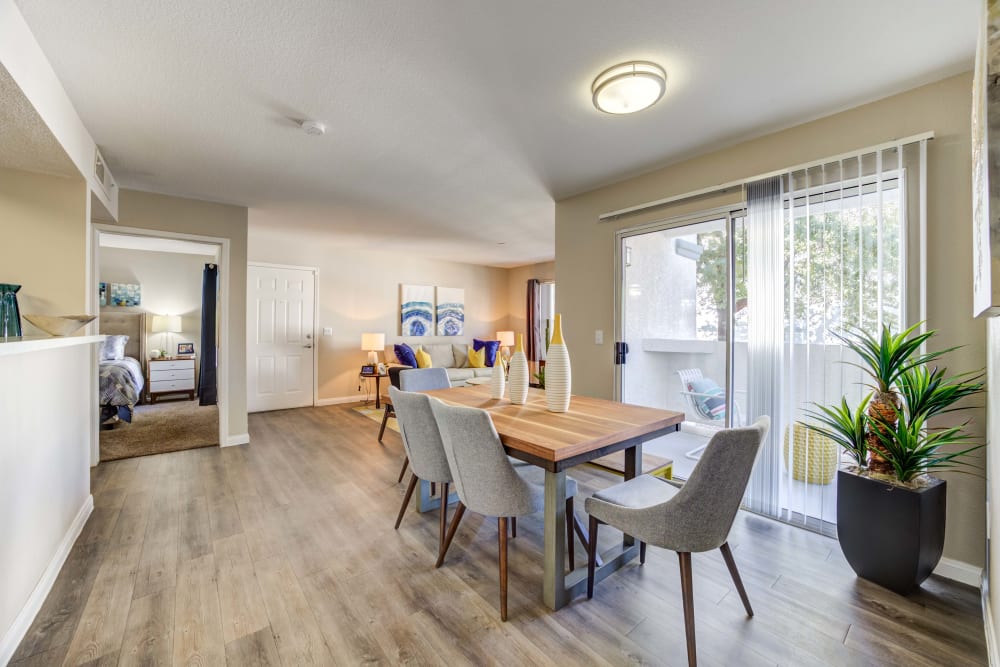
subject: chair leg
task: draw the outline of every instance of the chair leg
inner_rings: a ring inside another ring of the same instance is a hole
[[[644,565],[646,558],[646,551],[647,543],[641,540],[640,545],[640,565]]]
[[[437,486],[435,482],[431,482],[430,485],[430,494],[432,497],[436,494],[437,490]]]
[[[678,552],[680,568],[687,650],[689,667],[695,667],[697,663],[696,650],[693,592],[691,552]]]
[[[567,497],[565,503],[566,532],[567,540],[567,553],[570,571],[575,570],[575,549],[574,526],[574,518],[575,518],[573,497]]]
[[[440,507],[439,538],[439,557],[443,554],[442,550],[444,546],[444,542],[447,526],[447,501],[449,489],[449,483],[442,483],[442,497]]]
[[[381,443],[382,442],[388,419],[393,413],[393,409],[391,405],[387,404],[384,409],[384,413],[379,431],[377,440]]]
[[[409,460],[408,462],[408,457],[404,457],[404,461],[398,477],[397,482],[398,483],[402,482],[404,476],[408,466]]]
[[[585,553],[589,553],[589,537],[582,521],[574,513],[573,520],[574,528],[576,533],[579,538],[581,543],[584,547]],[[597,554],[595,560],[596,566],[600,567],[603,565],[603,561],[599,553]]]
[[[444,560],[459,524],[465,512],[465,506],[460,500],[456,507],[456,511],[453,517],[446,536],[443,547],[440,552],[434,568],[440,568]]]
[[[398,530],[404,514],[412,496],[415,488],[418,482],[418,479],[415,474],[412,475],[401,505],[394,528]]]
[[[727,541],[720,548],[734,583],[737,589],[749,618],[755,615],[754,614],[747,594]]]
[[[517,517],[510,517],[508,523],[510,527],[510,535],[512,539],[517,538]]]
[[[588,599],[592,599],[594,590],[595,569],[596,563],[598,526],[600,521],[591,514],[589,522],[588,569],[588,574],[587,595]]]
[[[508,577],[507,548],[508,550],[507,523],[507,517],[498,517],[499,554],[500,603],[500,614],[502,622],[507,620],[507,599]]]

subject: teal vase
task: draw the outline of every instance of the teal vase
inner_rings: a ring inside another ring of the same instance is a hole
[[[22,332],[19,309],[16,294],[22,286],[14,284],[4,284],[0,283],[0,334],[3,338],[14,337],[20,337]]]

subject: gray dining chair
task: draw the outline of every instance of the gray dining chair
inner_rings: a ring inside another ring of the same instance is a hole
[[[384,434],[389,418],[395,416],[392,402],[389,400],[384,403],[384,411],[377,439],[381,444]],[[399,373],[410,368],[408,367],[394,366],[388,368],[387,373],[390,382],[390,386],[400,388]],[[402,481],[402,473],[400,477],[398,481]],[[405,469],[401,472],[405,473]]]
[[[646,543],[677,552],[679,558],[688,658],[689,665],[696,666],[696,653],[691,554],[719,548],[749,617],[753,616],[752,608],[727,541],[729,533],[744,494],[759,448],[770,426],[770,417],[762,416],[752,426],[722,430],[712,437],[686,483],[679,489],[653,476],[643,475],[601,491],[586,500],[585,507],[590,516],[590,544],[588,552],[588,599],[593,597],[598,527],[601,523],[609,524],[640,541],[640,564],[645,563]]]
[[[400,371],[398,375],[398,388],[403,391],[417,392],[451,388],[446,368],[437,368],[420,369],[410,368]],[[396,483],[402,482],[409,463],[408,455],[404,460]]]
[[[420,479],[440,485],[441,493],[440,519],[438,545],[438,559],[443,558],[444,538],[447,525],[447,512],[449,489],[452,477],[436,420],[430,405],[430,397],[424,394],[402,391],[390,386],[389,392],[400,428],[403,444],[412,472],[394,527],[398,529],[416,487]]]
[[[489,414],[481,409],[449,406],[438,400],[431,398],[431,407],[436,418],[459,502],[447,532],[442,553],[437,566],[441,565],[466,509],[498,520],[500,599],[500,620],[507,621],[507,538],[508,520],[542,511],[544,504],[544,471],[534,466],[514,466],[506,454]],[[588,547],[588,540],[581,524],[576,520],[573,503],[577,490],[577,481],[566,477],[566,494],[567,548],[572,569],[573,561],[574,525],[584,545]]]

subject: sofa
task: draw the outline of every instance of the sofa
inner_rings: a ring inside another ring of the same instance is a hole
[[[448,343],[420,344],[408,343],[415,353],[418,349],[422,349],[430,355],[433,367],[446,369],[450,382],[454,385],[460,385],[469,379],[477,377],[489,377],[492,373],[492,367],[480,368],[471,368],[468,363],[468,354],[469,344]],[[386,351],[386,357],[390,365],[401,365],[395,354],[392,346],[387,346]]]

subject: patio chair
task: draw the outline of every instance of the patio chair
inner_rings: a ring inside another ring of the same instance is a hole
[[[720,428],[725,426],[726,418],[726,407],[727,399],[724,388],[720,387],[713,379],[704,377],[700,368],[693,368],[676,371],[682,385],[680,393],[684,398],[687,405],[687,412],[698,421],[716,426]],[[733,415],[732,426],[742,426],[742,418],[737,401],[733,401]],[[695,448],[685,453],[686,458],[697,461],[707,444]]]

